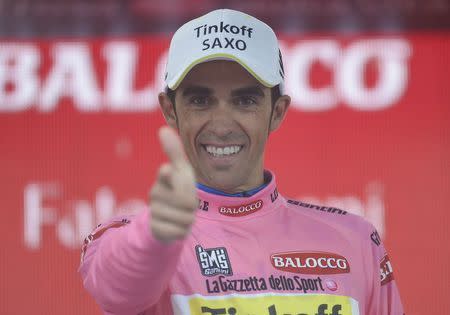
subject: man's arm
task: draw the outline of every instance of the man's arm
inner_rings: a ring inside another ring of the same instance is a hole
[[[369,308],[369,315],[403,315],[404,311],[395,279],[394,278],[393,267],[386,250],[376,230],[373,228],[370,232],[370,244],[368,244],[372,251],[374,269],[373,280],[373,289],[370,307]]]
[[[168,286],[170,279],[174,272],[181,248],[182,242],[174,242],[170,244],[164,244],[154,238],[148,229],[149,213],[147,209],[132,218],[126,218],[114,219],[101,225],[88,237],[83,249],[81,265],[79,271],[82,277],[85,288],[92,295],[103,311],[112,314],[138,314],[157,302],[162,293]]]
[[[81,266],[79,270],[82,276],[85,288],[89,291],[103,310],[109,314],[138,314],[156,303],[162,294],[168,287],[171,277],[174,273],[182,245],[182,240],[189,232],[195,216],[194,212],[198,203],[195,191],[195,178],[192,168],[185,159],[181,143],[175,132],[169,128],[163,127],[160,131],[160,138],[162,146],[171,162],[161,166],[158,177],[151,191],[150,198],[150,210],[146,209],[134,217],[114,219],[98,227],[86,240],[83,249]]]

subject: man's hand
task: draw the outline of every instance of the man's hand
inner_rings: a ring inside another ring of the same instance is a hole
[[[155,238],[164,242],[170,242],[174,240],[183,238],[190,232],[190,228],[194,221],[195,215],[195,211],[198,205],[198,200],[196,194],[196,189],[194,172],[192,167],[184,155],[183,145],[175,131],[169,127],[165,126],[160,128],[159,133],[159,137],[163,150],[171,161],[160,166],[158,177],[150,192],[151,223],[150,228]]]

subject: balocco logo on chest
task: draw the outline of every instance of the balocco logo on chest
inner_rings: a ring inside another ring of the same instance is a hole
[[[279,253],[273,254],[270,258],[273,267],[279,270],[296,273],[305,274],[329,274],[350,273],[350,266],[346,258],[338,254],[323,252],[288,252],[286,253]]]
[[[257,200],[257,201],[247,204],[235,206],[221,206],[218,208],[220,214],[228,216],[243,216],[248,215],[257,211],[261,209],[263,205],[263,201],[261,200]]]

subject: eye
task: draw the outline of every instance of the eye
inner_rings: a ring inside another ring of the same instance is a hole
[[[189,99],[189,103],[195,105],[200,106],[204,105],[208,105],[210,102],[208,96],[193,96]]]
[[[244,106],[249,106],[257,104],[257,102],[256,98],[249,96],[239,96],[241,97],[236,97],[233,101],[235,105]]]

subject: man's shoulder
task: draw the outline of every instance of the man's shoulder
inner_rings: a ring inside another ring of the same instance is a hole
[[[327,206],[315,204],[305,201],[286,198],[286,207],[297,212],[301,215],[311,218],[311,220],[317,224],[324,224],[334,228],[347,229],[353,233],[364,234],[364,235],[369,231],[375,230],[374,229],[373,225],[363,217],[352,213],[345,209],[340,209],[340,208],[328,205]]]
[[[318,205],[299,200],[297,200],[286,198],[287,204],[288,204],[290,208],[297,209],[311,210],[311,212],[315,212],[313,211],[324,213],[340,215],[345,216],[350,214],[345,210],[340,209],[335,207],[329,206]]]

